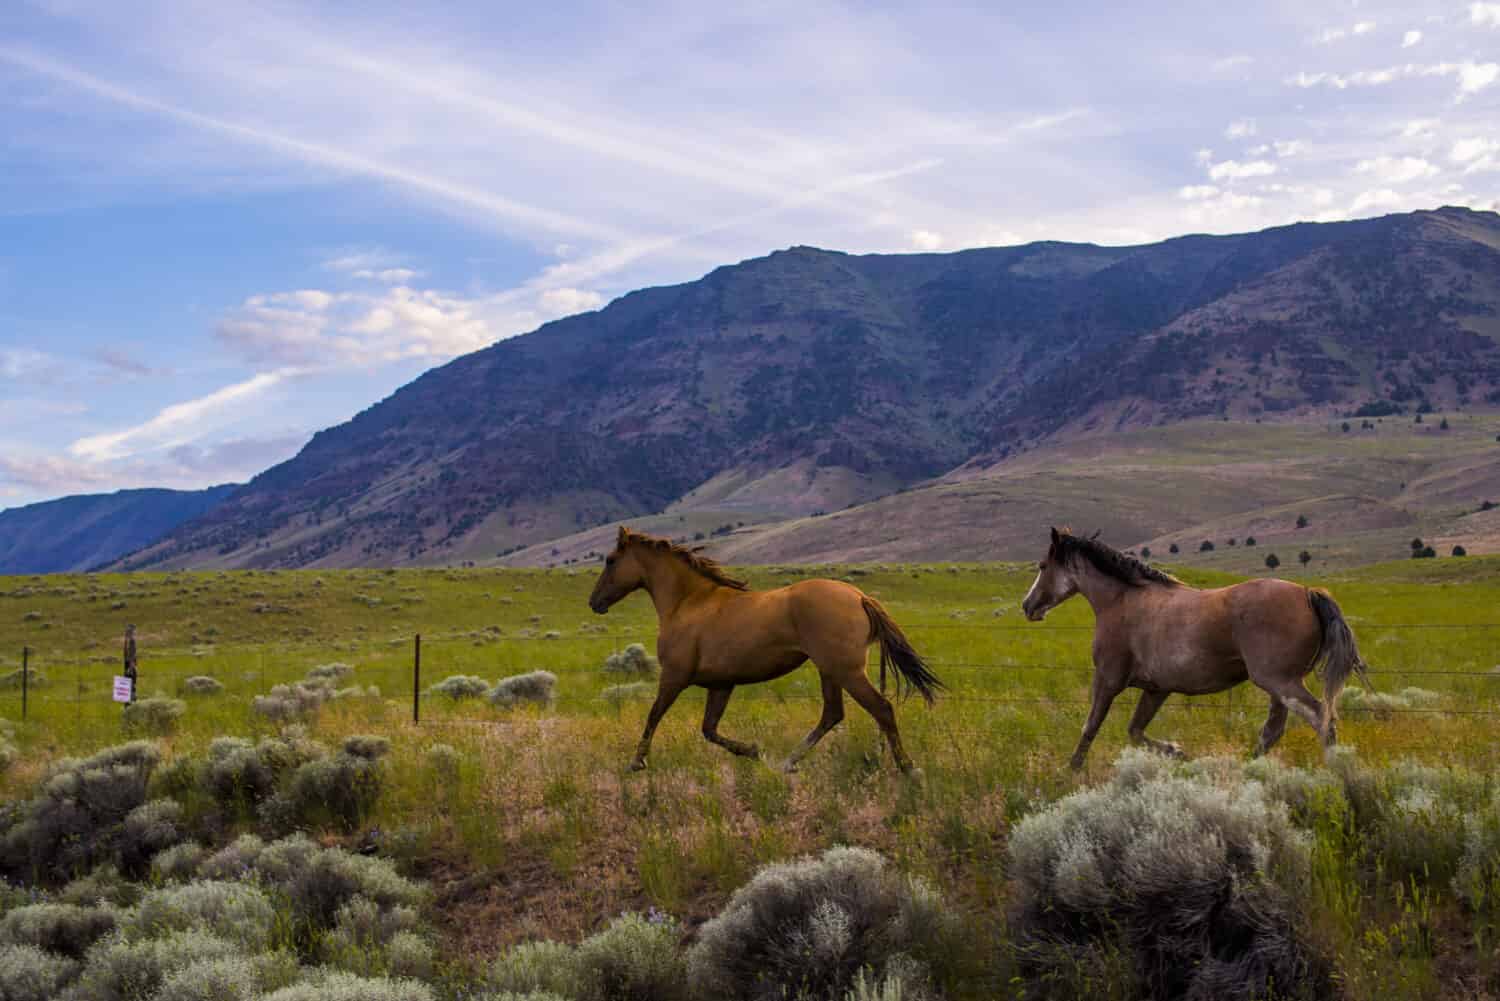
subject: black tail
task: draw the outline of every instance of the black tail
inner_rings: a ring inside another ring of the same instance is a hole
[[[903,679],[920,694],[929,705],[933,704],[937,692],[946,688],[911,645],[900,628],[875,599],[865,596],[861,601],[871,623],[871,641],[880,643],[881,686],[883,691],[887,662],[895,667],[898,680]]]
[[[1353,635],[1338,605],[1327,591],[1320,588],[1308,588],[1309,601],[1321,624],[1322,640],[1319,652],[1312,666],[1323,675],[1324,697],[1321,720],[1325,729],[1336,713],[1336,703],[1350,673],[1357,673],[1362,683],[1368,688],[1373,689]]]

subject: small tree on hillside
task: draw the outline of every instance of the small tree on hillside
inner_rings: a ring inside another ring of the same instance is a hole
[[[1200,552],[1206,552],[1213,551],[1215,548],[1214,544],[1209,540],[1205,540],[1201,542],[1199,549]]]
[[[1440,422],[1439,429],[1445,431],[1449,429],[1449,422],[1445,416]]]
[[[1178,544],[1172,542],[1169,546],[1169,554],[1178,554],[1180,550]]]
[[[1296,521],[1296,528],[1301,529],[1307,527],[1309,521],[1305,515],[1299,515]]]
[[[1310,563],[1312,556],[1307,550],[1304,550],[1299,553],[1298,559],[1304,568]]]
[[[1273,553],[1269,553],[1265,559],[1265,566],[1272,571],[1279,567],[1280,563],[1279,558]]]
[[[1410,549],[1415,553],[1424,548],[1424,543],[1422,539],[1418,537],[1419,538],[1413,538],[1410,544]]]
[[[1149,560],[1151,556],[1151,551],[1149,547],[1143,546],[1141,550],[1141,555],[1142,559]]]
[[[1247,536],[1243,544],[1247,547],[1252,547],[1256,545],[1256,540],[1254,536]]]
[[[1465,547],[1461,545],[1455,545],[1452,549],[1451,555],[1455,557],[1463,557],[1467,555]]]

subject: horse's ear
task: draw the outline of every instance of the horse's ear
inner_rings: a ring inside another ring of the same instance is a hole
[[[623,524],[619,529],[617,537],[617,546],[622,547],[626,545],[629,539],[631,533]]]
[[[1054,546],[1058,545],[1060,541],[1060,536],[1058,531],[1055,527],[1051,527],[1050,532],[1050,536],[1051,544]]]
[[[1102,529],[1097,529],[1089,538],[1090,541],[1096,541],[1102,533]]]

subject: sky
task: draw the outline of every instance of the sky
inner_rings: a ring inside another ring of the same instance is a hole
[[[349,419],[430,367],[644,286],[689,281],[717,267],[800,243],[855,252],[928,252],[1056,239],[1127,245],[1192,232],[1242,232],[1295,221],[1358,218],[1449,204],[1500,209],[1500,2],[1372,2],[940,4],[505,4],[313,3],[6,0],[0,21],[0,509],[75,493],[241,481],[291,456],[318,430]]]

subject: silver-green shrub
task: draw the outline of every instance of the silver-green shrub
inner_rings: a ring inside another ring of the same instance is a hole
[[[80,964],[74,960],[50,954],[32,945],[9,944],[0,946],[0,997],[8,1001],[54,1001],[62,991],[77,975]]]
[[[56,763],[31,799],[0,812],[0,875],[26,882],[62,883],[118,856],[125,817],[146,800],[148,782],[160,755],[155,745],[143,740],[105,749],[85,759],[66,758]]]
[[[189,677],[183,680],[179,687],[179,694],[186,696],[210,696],[219,694],[224,691],[224,685],[212,676],[198,675]]]
[[[382,790],[385,771],[379,756],[390,746],[381,738],[352,738],[337,754],[308,761],[299,766],[282,785],[277,794],[263,804],[260,815],[271,829],[283,832],[311,828],[325,822],[334,823],[348,833],[356,830],[373,809]]]
[[[377,977],[364,977],[343,971],[325,970],[311,974],[306,982],[297,984],[260,996],[256,1001],[435,1001],[435,996],[431,988],[421,982],[408,979]]]
[[[525,703],[550,707],[555,700],[557,676],[543,669],[501,679],[487,694],[488,700],[494,705],[506,708]]]
[[[186,710],[186,703],[179,699],[152,697],[126,704],[122,712],[122,724],[127,732],[164,736],[175,733],[180,719]]]
[[[532,993],[549,993],[568,998],[578,998],[582,988],[582,978],[571,947],[558,942],[538,941],[516,945],[501,953],[493,962],[488,971],[488,984],[502,995],[528,995]]]
[[[607,673],[641,678],[655,677],[659,670],[659,664],[655,657],[650,655],[642,644],[633,643],[609,655],[602,665],[602,670]]]
[[[262,951],[269,946],[277,919],[276,909],[263,891],[252,883],[203,880],[168,886],[146,893],[136,907],[122,916],[119,928],[125,937],[132,939],[158,938],[171,932],[198,929],[239,944],[249,951]]]
[[[90,907],[50,902],[43,902],[11,909],[0,920],[0,945],[23,945],[74,958],[80,958],[93,943],[115,929],[118,914],[113,907]]]
[[[578,972],[579,988],[578,1001],[684,1001],[688,996],[685,962],[679,946],[680,930],[673,920],[652,920],[636,913],[627,913],[617,918],[605,929],[581,942],[574,951],[574,962]]]
[[[168,975],[197,962],[241,956],[244,950],[243,946],[196,929],[145,940],[133,940],[117,933],[100,941],[86,954],[84,967],[77,980],[62,997],[61,1001],[140,1001],[156,993]]]
[[[462,675],[452,675],[427,689],[430,693],[447,697],[455,700],[482,697],[491,686],[488,681],[478,676]]]
[[[786,996],[841,1001],[862,971],[881,978],[896,966],[909,975],[915,964],[942,962],[950,917],[935,892],[924,882],[893,870],[880,855],[862,848],[837,847],[818,857],[766,866],[733,895],[723,911],[700,929],[698,941],[688,953],[689,980],[698,991],[736,1001],[772,1001]]]
[[[196,960],[167,975],[151,1001],[246,1001],[294,983],[299,972],[295,957],[285,953],[278,952]]]
[[[1064,981],[1074,977],[1077,990],[1116,960],[1126,964],[1143,997],[1243,997],[1322,995],[1330,985],[1327,963],[1311,951],[1300,923],[1299,895],[1309,880],[1309,838],[1291,825],[1286,805],[1274,799],[1260,782],[1246,781],[1227,766],[1200,770],[1196,777],[1167,763],[1155,774],[1134,754],[1123,756],[1121,779],[1073,794],[1022,820],[1011,835],[1009,872],[1020,891],[1012,926],[1026,975]]]

